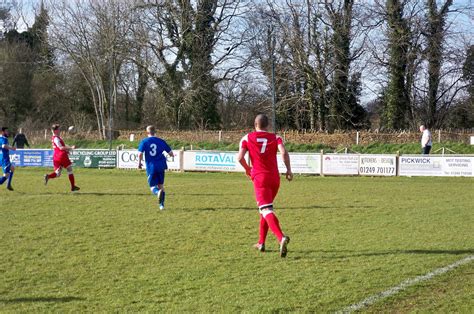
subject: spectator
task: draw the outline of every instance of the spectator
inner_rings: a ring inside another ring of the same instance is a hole
[[[421,125],[419,129],[422,134],[421,142],[422,154],[429,154],[432,146],[432,136],[430,131],[423,125]]]
[[[21,149],[23,149],[25,145],[29,147],[31,147],[30,146],[26,137],[25,134],[22,133],[22,128],[21,130],[20,128],[19,133],[16,134],[13,140],[12,146]]]

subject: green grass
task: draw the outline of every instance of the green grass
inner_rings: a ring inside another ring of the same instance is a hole
[[[46,188],[42,183],[43,169],[18,169],[14,179],[15,192],[10,192],[0,186],[0,235],[0,312],[113,312],[117,311],[228,312],[334,312],[409,279],[432,271],[474,254],[474,206],[472,201],[474,180],[470,178],[419,178],[319,177],[297,176],[292,183],[283,182],[275,204],[283,230],[291,237],[288,258],[280,259],[273,234],[269,234],[266,254],[251,249],[258,236],[258,219],[251,184],[242,174],[167,173],[167,210],[160,212],[146,184],[145,173],[135,171],[77,169],[76,180],[82,190],[75,194],[67,192],[69,183],[66,176],[50,181]],[[454,271],[417,285],[365,309],[372,312],[406,312],[411,311],[468,312],[474,308],[473,287],[473,262]]]
[[[366,146],[354,145],[347,147],[349,152],[354,152],[370,154],[396,154],[398,151],[401,154],[421,154],[420,143],[393,144],[381,143],[374,143]],[[174,140],[168,140],[169,145],[175,149],[179,149],[183,147],[188,150],[192,149],[197,150],[237,151],[239,148],[237,143],[221,142],[223,143],[197,142],[194,143]],[[287,142],[286,147],[291,152],[309,152],[318,153],[322,150],[327,153],[339,151],[344,151],[345,147],[333,147],[322,144],[300,144]],[[435,143],[431,152],[433,153],[438,150],[437,154],[441,154],[443,147],[452,151],[458,154],[474,154],[474,145],[470,145],[462,143],[450,142],[444,142],[442,143]],[[75,145],[79,148],[96,148],[107,149],[111,146],[108,141],[98,141],[67,139],[67,145]],[[138,147],[139,142],[133,142],[122,140],[114,140],[111,147],[114,149],[119,146],[130,149],[134,149]],[[35,146],[35,148],[50,148],[50,143],[45,143],[40,145]],[[446,155],[451,151],[445,150]]]
[[[368,154],[395,154],[398,152],[401,154],[420,154],[421,152],[420,144],[418,143],[394,144],[378,143],[374,143],[366,146],[352,145],[349,149],[356,152]],[[445,148],[445,154],[452,154],[453,152],[457,154],[474,154],[474,145],[470,145],[462,143],[452,142],[444,142],[440,143],[434,143],[430,154],[442,154],[442,149]]]

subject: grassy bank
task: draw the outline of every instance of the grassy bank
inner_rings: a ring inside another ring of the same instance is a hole
[[[366,146],[354,145],[347,147],[348,152],[353,152],[371,154],[394,154],[398,152],[401,154],[420,154],[420,145],[416,143],[396,144],[374,143]],[[198,150],[209,150],[234,151],[238,151],[238,143],[220,142],[222,143],[198,142],[189,142],[170,140],[168,142],[175,150],[183,147],[187,150],[193,149]],[[317,144],[301,144],[286,142],[287,149],[291,152],[319,152],[323,150],[328,153],[345,151],[346,147],[342,146],[332,147],[327,145]],[[470,145],[456,142],[443,142],[441,143],[435,143],[433,147],[432,152],[438,151],[438,155],[442,153],[442,148],[445,147],[445,153],[448,154],[453,152],[459,154],[474,154],[474,145]],[[66,139],[67,145],[75,145],[79,148],[110,148],[109,141],[98,141],[84,140]],[[113,140],[111,147],[114,149],[120,146],[126,149],[134,149],[138,147],[139,141],[132,142],[123,140]],[[35,148],[50,148],[50,144],[46,143],[44,144],[35,146]]]

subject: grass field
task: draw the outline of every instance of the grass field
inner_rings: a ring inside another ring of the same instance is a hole
[[[296,177],[292,183],[283,182],[275,204],[284,231],[291,236],[288,256],[285,260],[278,256],[276,239],[269,233],[266,253],[259,253],[251,248],[258,238],[258,218],[250,182],[241,174],[171,173],[167,175],[167,210],[160,212],[146,185],[144,172],[112,170],[76,170],[77,184],[83,189],[75,194],[69,193],[67,176],[52,180],[46,188],[42,182],[43,169],[16,169],[13,193],[0,186],[0,312],[130,311],[247,312],[336,312],[405,281],[474,255],[474,182],[473,178],[430,178]],[[474,308],[474,261],[445,274],[411,287],[364,309],[369,312],[472,312]]]

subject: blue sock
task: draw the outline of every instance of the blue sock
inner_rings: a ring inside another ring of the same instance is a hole
[[[154,188],[151,190],[154,195],[157,195],[159,191],[160,190],[156,187],[152,187]]]
[[[162,195],[162,201],[161,205],[164,205],[165,199],[165,193],[163,190]]]
[[[0,185],[1,185],[8,179],[4,176],[2,176],[0,179]]]
[[[11,186],[11,182],[13,177],[14,172],[10,172],[9,178],[8,179],[7,186],[11,187],[9,186]]]

